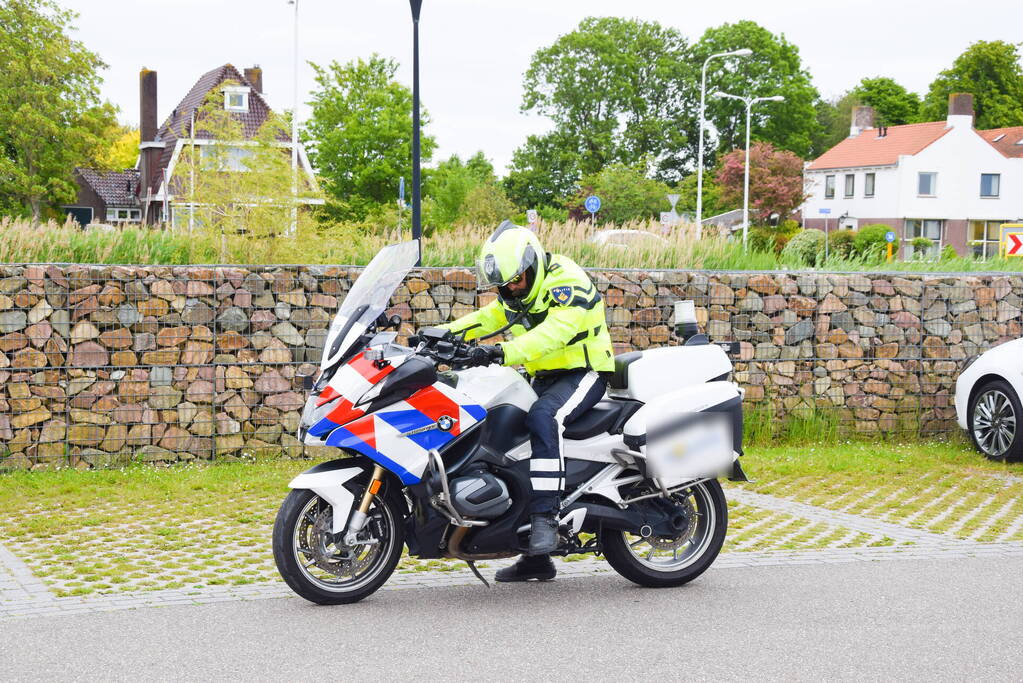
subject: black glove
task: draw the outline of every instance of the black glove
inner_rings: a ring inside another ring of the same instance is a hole
[[[496,363],[503,363],[504,355],[502,348],[498,345],[479,345],[472,348],[468,355],[467,365],[471,367],[484,366]]]

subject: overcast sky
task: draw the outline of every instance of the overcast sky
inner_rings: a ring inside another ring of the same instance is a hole
[[[863,0],[845,3],[814,0],[629,0],[424,0],[421,24],[421,82],[423,102],[433,120],[428,129],[440,144],[435,160],[457,153],[465,157],[482,148],[500,172],[527,135],[548,130],[548,121],[520,113],[522,76],[533,53],[574,28],[586,16],[630,16],[675,27],[694,42],[707,28],[744,19],[753,20],[797,45],[816,86],[826,98],[841,93],[866,76],[890,76],[911,90],[923,93],[938,71],[946,67],[975,40],[1023,41],[1023,1],[989,0],[979,5],[939,0]],[[57,0],[78,13],[78,37],[108,63],[101,94],[121,108],[120,119],[138,125],[138,72],[143,66],[158,71],[159,113],[161,123],[201,74],[228,61],[240,69],[258,63],[264,70],[264,88],[272,107],[279,110],[292,107],[294,8],[284,0],[137,0],[131,3],[102,0]],[[299,0],[300,118],[308,116],[307,95],[314,85],[312,71],[304,62],[343,62],[377,52],[400,62],[399,78],[411,86],[411,19],[406,0]]]

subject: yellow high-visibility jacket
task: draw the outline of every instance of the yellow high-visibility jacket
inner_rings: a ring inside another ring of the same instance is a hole
[[[531,376],[543,371],[585,368],[607,373],[614,370],[613,348],[605,317],[605,307],[597,288],[583,269],[566,256],[552,254],[541,290],[526,315],[508,331],[514,339],[501,343],[505,365],[523,364]],[[477,339],[501,328],[520,313],[504,306],[499,298],[482,308],[443,326],[455,333],[464,333],[466,340]]]

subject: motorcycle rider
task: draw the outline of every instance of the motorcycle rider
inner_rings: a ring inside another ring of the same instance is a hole
[[[614,358],[602,298],[586,272],[566,256],[547,254],[534,232],[505,220],[482,246],[477,266],[481,286],[497,288],[498,297],[489,304],[442,327],[469,340],[484,337],[512,323],[508,331],[513,339],[494,345],[479,344],[472,352],[472,365],[524,365],[538,396],[526,419],[531,441],[530,476],[533,492],[530,504],[531,525],[528,553],[513,566],[498,571],[496,581],[551,580],[557,574],[549,553],[557,548],[559,499],[564,489],[563,426],[583,414],[604,396],[608,374],[614,371]]]

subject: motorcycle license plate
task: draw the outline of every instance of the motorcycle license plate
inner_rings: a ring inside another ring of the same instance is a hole
[[[646,452],[648,469],[651,476],[668,479],[717,477],[728,471],[733,459],[732,428],[726,416],[719,413],[676,413],[659,424],[652,425],[648,433]]]

